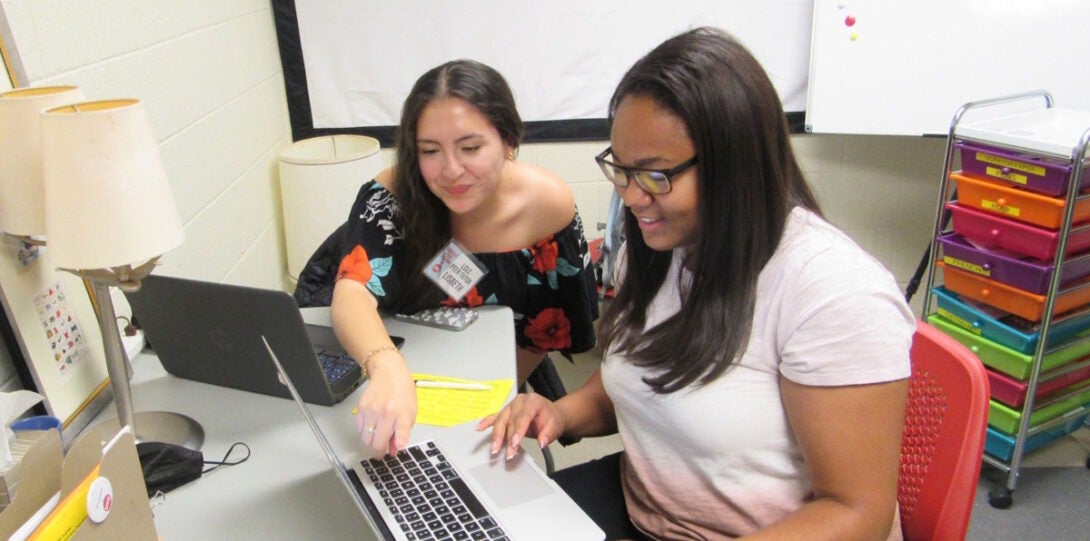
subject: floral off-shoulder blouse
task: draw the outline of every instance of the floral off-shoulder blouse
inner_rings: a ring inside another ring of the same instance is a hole
[[[567,356],[589,350],[595,345],[593,322],[598,316],[598,299],[594,275],[580,217],[576,212],[574,219],[562,229],[520,250],[496,253],[477,253],[473,254],[489,271],[459,303],[449,297],[442,303],[451,306],[503,305],[514,311],[516,340],[520,348],[541,352],[558,351]],[[361,187],[353,206],[346,228],[337,276],[362,282],[378,300],[380,308],[388,308],[402,291],[395,268],[400,243],[412,241],[402,237],[400,227],[400,207],[395,197],[380,184],[372,180]]]

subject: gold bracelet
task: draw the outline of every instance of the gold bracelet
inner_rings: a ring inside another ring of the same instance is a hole
[[[369,364],[374,356],[379,353],[385,351],[398,351],[397,347],[392,345],[385,345],[368,351],[361,364],[362,373],[363,379],[369,379]]]

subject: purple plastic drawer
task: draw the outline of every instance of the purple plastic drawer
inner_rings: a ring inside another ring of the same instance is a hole
[[[951,211],[954,231],[970,239],[979,245],[991,249],[998,248],[1012,251],[1047,262],[1053,262],[1059,239],[1058,231],[1021,223],[955,203],[947,203],[946,208]],[[1065,256],[1090,250],[1090,224],[1073,225],[1068,235],[1065,251]]]
[[[1070,182],[1071,166],[1069,161],[992,147],[974,142],[958,141],[954,144],[961,152],[962,173],[980,178],[1000,181],[1052,196],[1066,195]],[[1090,168],[1084,167],[1080,181],[1080,190],[1090,187]]]
[[[942,263],[1041,295],[1047,292],[1055,265],[1019,254],[1001,249],[988,249],[977,246],[964,237],[956,233],[947,233],[940,236],[938,240],[943,248]],[[1061,283],[1066,283],[1090,274],[1090,253],[1083,253],[1065,258],[1061,275]]]

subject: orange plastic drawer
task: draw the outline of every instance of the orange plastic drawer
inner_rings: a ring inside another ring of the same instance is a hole
[[[1049,197],[1020,188],[972,178],[953,172],[949,177],[957,183],[957,198],[959,203],[1021,221],[1057,230],[1062,224],[1066,199]],[[1090,197],[1077,201],[1072,223],[1083,222],[1090,218]]]
[[[1043,317],[1045,301],[1045,296],[1035,294],[946,265],[942,265],[945,287],[967,297],[1035,322],[1040,321]],[[1053,315],[1065,312],[1090,303],[1090,279],[1083,279],[1058,293],[1053,308]]]

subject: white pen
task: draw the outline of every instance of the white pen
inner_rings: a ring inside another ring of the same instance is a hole
[[[488,391],[493,390],[491,386],[485,384],[428,380],[415,380],[415,386],[423,388],[436,388],[481,391]]]

